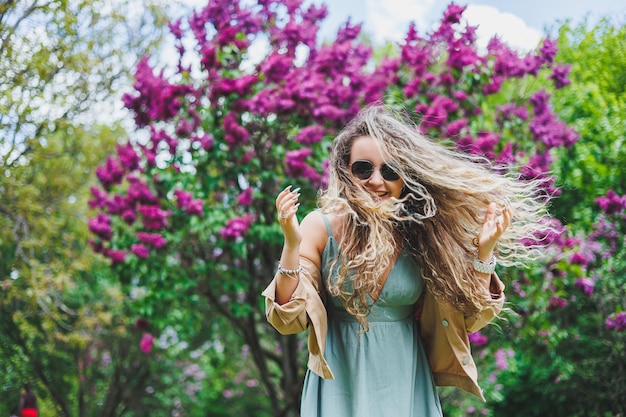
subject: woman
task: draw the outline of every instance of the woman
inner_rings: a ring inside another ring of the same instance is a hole
[[[308,367],[301,400],[301,416],[361,416],[442,416],[435,385],[454,385],[485,399],[477,383],[477,370],[470,353],[468,334],[483,328],[503,309],[504,285],[495,273],[496,253],[500,262],[511,266],[532,258],[539,250],[521,244],[523,238],[532,238],[544,228],[545,204],[538,182],[524,182],[489,168],[486,161],[450,150],[421,135],[415,126],[381,105],[364,109],[335,139],[331,155],[328,187],[319,194],[318,209],[308,214],[299,225],[296,215],[300,193],[288,187],[277,196],[278,219],[284,235],[284,245],[276,275],[264,293],[268,320],[280,333],[289,334],[310,329]]]

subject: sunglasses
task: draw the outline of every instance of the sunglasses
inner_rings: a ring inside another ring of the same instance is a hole
[[[376,168],[371,161],[363,160],[358,160],[350,165],[351,171],[354,176],[361,180],[366,180],[370,178]],[[399,175],[389,164],[385,163],[379,167],[380,173],[384,180],[389,181],[396,181],[400,179]]]

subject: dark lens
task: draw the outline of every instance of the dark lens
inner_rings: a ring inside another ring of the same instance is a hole
[[[361,180],[365,180],[369,178],[372,174],[373,170],[373,164],[369,161],[355,161],[351,166],[351,170],[352,174]]]
[[[399,179],[399,175],[392,167],[387,164],[383,164],[380,169],[381,174],[385,181],[395,181]]]

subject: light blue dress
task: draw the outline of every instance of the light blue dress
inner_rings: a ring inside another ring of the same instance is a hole
[[[360,325],[344,308],[340,298],[329,296],[327,304],[328,318],[328,330],[324,356],[335,376],[335,380],[325,380],[307,369],[301,403],[301,417],[429,417],[442,416],[441,407],[429,365],[421,341],[413,307],[423,288],[423,281],[418,266],[404,250],[399,256],[388,277],[378,301],[374,304],[368,317],[369,330],[365,333],[359,333]],[[326,286],[331,263],[339,254],[337,241],[333,237],[328,219],[323,215],[329,237],[322,256],[322,279]]]

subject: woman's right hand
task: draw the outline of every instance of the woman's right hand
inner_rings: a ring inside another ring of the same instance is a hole
[[[301,241],[301,237],[299,225],[296,213],[300,205],[298,201],[300,188],[291,190],[292,186],[290,185],[279,193],[276,199],[276,206],[278,213],[278,221],[284,234],[285,246],[294,248],[295,247],[299,247]]]

